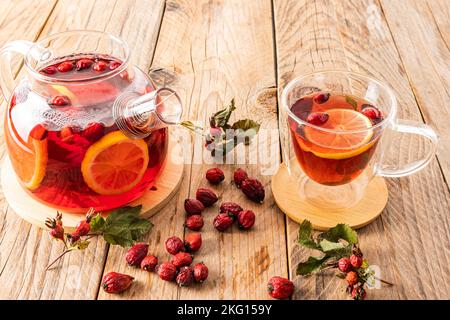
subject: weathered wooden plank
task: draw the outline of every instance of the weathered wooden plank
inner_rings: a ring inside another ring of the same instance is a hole
[[[207,123],[208,116],[235,97],[238,109],[234,118],[247,116],[261,120],[263,129],[277,128],[275,100],[264,99],[265,105],[255,102],[262,90],[275,84],[271,12],[270,1],[178,1],[167,1],[167,3],[153,64],[153,68],[164,67],[163,78],[179,91],[186,109],[185,117]],[[267,197],[263,205],[251,204],[230,182],[233,169],[238,166],[220,165],[226,175],[226,181],[218,187],[212,187],[221,197],[221,201],[236,201],[246,208],[253,209],[257,215],[255,228],[248,232],[239,231],[235,225],[231,231],[219,234],[212,226],[213,219],[218,212],[218,204],[204,211],[205,225],[202,230],[203,246],[193,261],[204,261],[210,268],[210,278],[201,286],[177,289],[175,284],[162,282],[155,274],[143,275],[141,271],[133,271],[127,267],[120,268],[136,275],[141,283],[122,297],[150,299],[178,297],[184,299],[256,299],[267,298],[266,285],[269,277],[275,275],[287,276],[287,262],[284,231],[284,218],[273,205],[268,176],[261,176],[262,165],[248,166],[250,174],[260,176],[265,184]],[[204,177],[205,170],[215,165],[195,164],[186,167],[185,178],[179,196],[173,204],[164,209],[152,219],[161,230],[155,239],[155,233],[150,234],[152,251],[157,253],[161,262],[170,259],[164,249],[164,241],[171,234],[183,236],[183,222],[185,217],[183,202],[186,197],[195,197],[195,190],[202,186],[210,187]],[[124,251],[110,250],[105,272],[122,261]],[[202,150],[202,146],[189,156],[197,157]],[[168,77],[176,71],[175,78]],[[274,142],[278,147],[278,136]]]
[[[399,118],[422,120],[400,57],[379,6],[371,1],[280,1],[274,0],[278,71],[279,91],[294,77],[307,72],[323,69],[343,69],[368,74],[385,81],[393,87],[399,101]],[[448,211],[449,207],[449,193],[438,165],[435,160],[428,168],[416,175],[406,178],[388,180],[390,200],[382,216],[369,226],[360,231],[361,247],[372,264],[380,265],[382,276],[396,283],[393,288],[370,291],[369,298],[448,298],[448,287],[445,280],[448,274],[448,251],[446,247],[449,241]],[[291,275],[300,289],[295,297],[312,299],[345,298],[344,285],[340,280],[327,275],[305,279],[295,277],[295,265],[308,254],[294,244],[299,226],[289,220],[287,233],[290,257]],[[422,145],[413,139],[403,138],[394,145],[401,151],[391,157],[393,161],[402,162],[414,159]],[[369,26],[368,21],[376,23]]]
[[[38,299],[95,299],[98,291],[108,247],[103,240],[93,240],[86,251],[73,253],[65,257],[58,267],[46,272],[44,270],[47,263],[62,251],[62,245],[51,241],[46,232],[30,225],[19,218],[4,204],[4,213],[1,217],[0,245],[2,257],[0,261],[0,284],[2,288],[0,297],[9,298]],[[41,36],[70,29],[93,29],[106,31],[122,37],[130,44],[131,50],[137,50],[138,54],[133,61],[143,68],[147,68],[150,63],[152,54],[151,50],[154,46],[164,5],[163,1],[80,1],[63,0],[58,2],[43,30],[43,23],[53,7],[53,2],[48,4],[49,9],[30,7],[30,11],[23,8],[24,14],[25,25],[31,25],[26,23],[29,19],[35,23],[37,30],[42,31]],[[19,34],[12,34],[10,40],[24,37]],[[38,26],[36,17],[42,17],[42,24]],[[16,20],[19,15],[12,15]]]

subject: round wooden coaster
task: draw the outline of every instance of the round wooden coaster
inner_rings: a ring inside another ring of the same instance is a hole
[[[149,190],[140,198],[130,204],[131,206],[142,205],[142,216],[146,218],[150,217],[156,213],[169,202],[178,189],[182,181],[184,165],[182,161],[173,161],[174,155],[176,152],[178,157],[181,156],[181,148],[179,144],[171,140],[167,160],[164,168],[156,183],[156,190]],[[46,206],[30,196],[21,186],[15,174],[10,161],[7,156],[1,170],[1,182],[3,191],[6,199],[11,208],[21,217],[32,224],[42,228],[46,228],[44,222],[46,218],[55,216],[57,209]],[[65,227],[70,231],[74,229],[79,221],[83,218],[84,214],[61,211],[63,214],[63,222]],[[110,212],[101,212],[102,216],[106,217]]]
[[[360,228],[372,222],[380,215],[386,204],[388,199],[388,192],[386,184],[383,178],[379,177],[372,179],[368,186],[362,199],[356,204],[344,209],[324,209],[314,206],[300,198],[297,187],[290,177],[288,171],[286,164],[282,163],[277,172],[272,178],[272,190],[276,203],[283,212],[293,220],[299,223],[306,219],[312,223],[314,229],[325,231],[339,223],[343,223],[347,224],[353,228]]]

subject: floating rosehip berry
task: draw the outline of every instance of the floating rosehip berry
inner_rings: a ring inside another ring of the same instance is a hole
[[[267,288],[270,296],[273,298],[278,299],[287,299],[293,294],[294,290],[294,286],[293,282],[285,278],[280,277],[278,276],[274,276],[269,280]]]
[[[357,268],[361,267],[363,260],[361,256],[357,255],[351,255],[349,260],[350,260],[351,265],[355,268]]]
[[[341,258],[338,262],[338,266],[339,270],[345,273],[350,272],[352,268],[351,264],[350,259],[346,258]]]
[[[194,278],[196,282],[200,283],[204,282],[207,278],[209,273],[209,271],[207,267],[204,263],[198,263],[193,267]]]
[[[125,256],[125,259],[130,266],[140,266],[140,265],[142,261],[147,255],[148,251],[148,247],[149,247],[147,243],[138,243],[132,247],[128,250]]]
[[[141,265],[140,264],[142,270],[149,271],[154,271],[156,266],[158,262],[158,258],[157,257],[152,255],[148,255],[142,260]]]
[[[73,68],[73,62],[71,61],[64,61],[57,66],[57,70],[62,73],[71,71]]]
[[[48,135],[48,131],[40,124],[37,124],[30,132],[30,137],[36,140],[40,140],[39,141],[46,139]]]
[[[315,103],[319,104],[323,104],[323,103],[327,102],[330,96],[330,93],[325,93],[321,92],[323,93],[319,93],[315,95],[314,95],[313,99]]]
[[[248,178],[248,174],[243,169],[239,168],[236,170],[235,170],[233,178],[234,178],[234,182],[237,187],[240,188],[243,181]]]
[[[98,71],[96,72],[101,72],[105,70],[108,66],[108,64],[104,61],[100,60],[100,61],[95,62],[93,66],[93,70]]]
[[[85,138],[89,140],[90,142],[94,142],[98,140],[102,137],[104,136],[104,126],[102,123],[94,122],[93,123],[89,123],[87,127],[82,131],[81,135]]]
[[[202,244],[202,238],[200,233],[190,233],[186,235],[184,243],[186,251],[189,252],[195,252],[199,250]]]
[[[237,218],[238,223],[238,227],[242,230],[249,230],[254,225],[255,221],[255,215],[253,211],[251,210],[242,210],[238,215],[238,220]]]
[[[159,276],[162,280],[169,281],[173,281],[175,278],[177,272],[177,268],[170,262],[165,262],[156,267],[156,270]]]
[[[242,182],[241,187],[242,190],[245,195],[251,200],[258,203],[262,203],[265,197],[265,190],[261,182],[255,178],[253,178],[249,177]]]
[[[47,75],[52,75],[58,72],[57,68],[56,67],[52,65],[53,66],[49,66],[41,70],[41,72]]]
[[[112,61],[109,66],[110,71],[111,70],[114,70],[119,67],[122,63],[119,61]]]
[[[184,252],[180,252],[171,257],[171,262],[177,269],[182,267],[191,265],[193,258],[191,254]]]
[[[186,218],[185,225],[188,229],[195,231],[199,231],[203,227],[204,223],[203,219],[201,215],[191,215]]]
[[[362,114],[363,114],[374,122],[378,122],[382,120],[382,115],[380,111],[376,108],[370,105],[365,104],[365,105],[362,106]]]
[[[54,96],[49,102],[50,105],[57,106],[65,106],[69,104],[70,102],[69,98],[66,96]]]
[[[102,286],[103,290],[107,293],[114,294],[121,293],[128,289],[131,285],[134,279],[133,277],[128,275],[114,272],[109,272],[103,277],[102,282]]]
[[[358,274],[356,272],[352,271],[351,271],[347,273],[345,278],[348,284],[348,285],[352,286],[356,284],[358,281]]]
[[[213,168],[206,171],[206,179],[212,184],[218,184],[224,180],[225,178],[224,174],[222,170],[218,168]]]
[[[188,286],[192,284],[194,280],[194,277],[193,268],[188,266],[185,266],[181,268],[177,276],[176,277],[176,283],[181,287]]]
[[[234,219],[233,220],[233,215],[228,213],[221,213],[215,217],[213,221],[213,225],[218,231],[223,232],[225,231],[232,226]]]
[[[239,213],[243,210],[241,206],[236,203],[232,202],[225,202],[221,204],[220,209],[220,213],[227,213],[233,215],[233,218],[236,219]]]
[[[86,69],[90,67],[93,63],[94,62],[90,59],[86,58],[81,58],[83,59],[79,59],[76,63],[76,68],[78,71]]]
[[[186,199],[184,203],[184,208],[187,214],[190,215],[200,215],[204,209],[204,206],[202,202],[196,199]]]
[[[311,124],[316,125],[321,125],[325,124],[328,120],[329,119],[329,115],[327,113],[323,112],[313,112],[308,115],[306,121]]]
[[[180,238],[176,236],[172,236],[166,240],[165,245],[167,252],[173,255],[174,255],[181,251],[184,251],[184,246],[183,242]]]
[[[364,300],[366,297],[366,292],[364,288],[359,286],[358,287],[354,287],[351,292],[352,298],[356,300]]]
[[[217,195],[211,190],[206,188],[199,188],[196,193],[196,199],[202,202],[205,207],[209,207],[213,205],[218,199]]]

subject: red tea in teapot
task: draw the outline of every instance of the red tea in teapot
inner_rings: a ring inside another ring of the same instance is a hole
[[[121,61],[105,55],[80,54],[56,60],[37,70],[46,80],[33,85],[33,91],[29,84],[21,83],[16,88],[10,101],[6,122],[5,135],[10,158],[15,171],[21,182],[34,197],[48,205],[64,210],[75,212],[83,212],[92,207],[99,211],[117,208],[138,198],[153,185],[164,163],[168,146],[168,128],[159,129],[142,139],[131,139],[119,130],[113,118],[112,106],[117,96],[126,91],[150,92],[154,89],[148,77],[136,68],[132,70],[123,68]]]

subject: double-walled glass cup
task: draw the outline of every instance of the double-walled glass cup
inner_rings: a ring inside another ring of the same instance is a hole
[[[412,174],[423,168],[432,160],[435,153],[438,139],[434,130],[427,125],[413,121],[397,119],[397,102],[394,94],[390,88],[381,82],[370,77],[345,71],[324,71],[307,74],[296,78],[289,83],[282,92],[281,103],[282,138],[284,159],[288,167],[290,179],[295,182],[299,197],[310,204],[320,208],[341,209],[355,205],[361,200],[369,183],[375,176],[390,177],[400,177]],[[356,100],[364,101],[369,105],[376,107],[382,115],[382,119],[366,127],[348,130],[345,126],[330,128],[307,122],[307,114],[301,116],[293,110],[294,105],[298,106],[301,99],[309,99],[319,92],[341,97],[344,102],[350,100],[350,104],[355,104],[355,110],[342,112],[335,109],[328,112],[332,114],[344,114],[354,121],[360,120],[366,116],[355,115],[357,108]],[[419,135],[427,141],[423,157],[407,164],[386,164],[387,152],[392,145],[401,143],[394,136],[394,132]],[[359,141],[353,147],[348,144],[339,145],[335,141]]]

